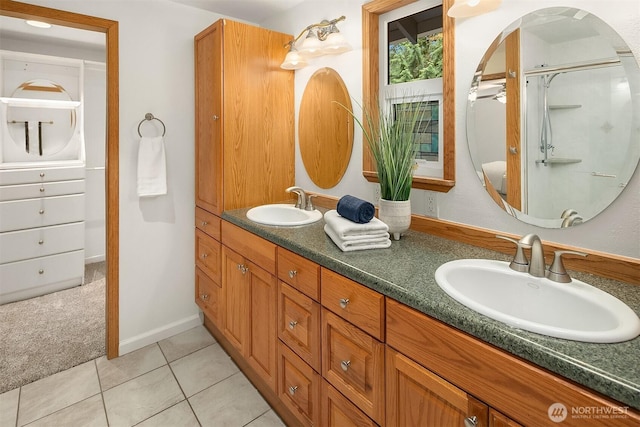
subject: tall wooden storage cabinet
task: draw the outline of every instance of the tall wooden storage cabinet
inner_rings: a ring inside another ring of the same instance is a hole
[[[196,164],[196,205],[218,216],[225,210],[276,202],[289,199],[285,189],[294,184],[294,75],[292,71],[280,69],[280,65],[288,51],[284,46],[292,37],[286,34],[228,20],[220,20],[195,36]]]

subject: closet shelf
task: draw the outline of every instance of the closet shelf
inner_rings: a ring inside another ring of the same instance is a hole
[[[8,97],[0,97],[0,102],[15,107],[45,108],[64,109],[73,109],[81,105],[80,101],[53,100],[41,99],[20,98]]]

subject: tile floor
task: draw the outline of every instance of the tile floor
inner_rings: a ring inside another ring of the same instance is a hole
[[[24,426],[37,427],[139,426],[146,427],[215,426],[280,427],[285,425],[205,328],[200,326],[110,361],[102,357],[7,392],[0,395],[0,427]]]

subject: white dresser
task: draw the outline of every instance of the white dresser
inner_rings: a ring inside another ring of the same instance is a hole
[[[21,300],[83,284],[84,267],[85,169],[83,165],[8,169],[0,169],[0,304]]]

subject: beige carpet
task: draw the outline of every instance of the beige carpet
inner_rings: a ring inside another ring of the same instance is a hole
[[[105,278],[100,278],[88,284],[23,301],[0,305],[0,393],[13,389],[101,356],[105,354]]]

